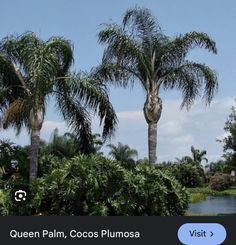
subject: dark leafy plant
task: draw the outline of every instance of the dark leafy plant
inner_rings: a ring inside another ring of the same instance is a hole
[[[14,206],[9,207],[8,213],[18,215],[183,215],[188,207],[188,196],[185,189],[170,175],[159,170],[144,164],[140,164],[136,166],[131,170],[125,169],[118,163],[101,156],[88,156],[82,155],[68,160],[64,159],[60,160],[52,155],[41,157],[40,164],[44,165],[46,174],[36,180],[30,184],[30,188],[32,195],[29,204],[19,210]]]
[[[0,175],[3,180],[6,180],[10,178],[22,178],[27,179],[28,177],[29,160],[28,156],[28,152],[25,147],[23,147],[16,145],[8,140],[0,140]]]
[[[202,170],[197,166],[187,162],[183,162],[175,164],[172,166],[167,167],[168,169],[179,182],[180,183],[184,186],[190,188],[203,186],[204,182],[204,174]]]
[[[229,168],[229,172],[231,170],[236,170],[236,111],[235,107],[232,107],[232,111],[227,120],[225,124],[224,131],[228,134],[222,141],[224,145],[223,149],[224,151],[224,158],[225,158]]]
[[[231,181],[230,176],[229,174],[216,173],[215,175],[211,177],[209,183],[209,187],[213,190],[219,191],[223,191],[227,189],[232,185]]]
[[[135,163],[135,159],[134,158],[138,156],[138,154],[137,150],[131,148],[127,145],[125,145],[120,142],[119,141],[117,146],[113,145],[115,144],[110,144],[106,146],[110,148],[109,154],[112,158],[118,162],[120,162],[123,166],[127,168],[131,168],[134,167]]]

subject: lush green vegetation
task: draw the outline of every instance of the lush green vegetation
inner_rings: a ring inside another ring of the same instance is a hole
[[[232,111],[227,120],[224,127],[225,131],[225,132],[229,135],[225,137],[222,142],[224,143],[224,148],[223,148],[225,155],[224,153],[224,158],[226,159],[231,170],[233,169],[234,171],[236,168],[236,112],[235,107],[232,107]]]
[[[232,185],[230,176],[229,174],[217,173],[215,175],[211,177],[209,183],[209,187],[213,190],[219,191],[223,191],[230,187]]]
[[[52,155],[43,155],[39,162],[42,169],[44,169],[42,176],[30,184],[30,189],[33,194],[28,204],[20,208],[12,203],[10,197],[10,186],[24,181],[20,179],[9,180],[7,187],[3,188],[0,194],[0,210],[2,215],[37,215],[41,214],[46,215],[184,215],[188,206],[188,195],[186,191],[173,177],[147,165],[141,164],[134,166],[132,170],[128,170],[122,167],[119,163],[101,156],[92,155],[90,156],[81,155],[68,160],[59,158]]]
[[[190,197],[190,203],[195,203],[199,202],[204,201],[207,196],[228,196],[235,195],[236,197],[236,187],[234,186],[231,187],[223,191],[215,191],[208,187],[196,188],[189,188],[187,189]]]
[[[236,195],[236,188],[230,188],[235,182],[234,176],[230,176],[231,171],[236,169],[236,115],[234,107],[225,125],[228,136],[222,140],[224,144],[224,160],[208,163],[207,150],[200,150],[191,146],[191,156],[185,156],[173,162],[156,164],[157,126],[162,113],[162,102],[160,91],[176,89],[182,93],[183,99],[181,106],[189,108],[203,91],[203,98],[209,105],[219,85],[214,71],[207,65],[187,60],[189,52],[197,46],[217,54],[216,43],[205,33],[195,31],[171,38],[164,34],[157,21],[148,9],[136,7],[125,11],[122,24],[106,24],[98,34],[99,42],[106,45],[101,64],[89,72],[70,72],[73,61],[73,46],[71,42],[61,37],[53,37],[46,41],[42,40],[33,33],[27,32],[20,35],[11,35],[0,41],[0,129],[14,128],[18,135],[23,127],[27,129],[30,137],[30,145],[22,147],[6,140],[0,140],[0,215],[185,215],[189,202],[196,202],[202,200],[208,195]],[[146,93],[143,112],[148,126],[148,159],[138,159],[138,151],[120,142],[116,145],[107,143],[107,139],[114,135],[118,121],[108,93],[110,85],[124,86],[132,85],[138,80]],[[45,142],[40,139],[40,134],[44,120],[48,101],[51,97],[55,103],[56,108],[71,130],[61,136],[56,128],[52,134],[50,142]],[[28,203],[19,207],[11,201],[11,189],[18,185],[28,186],[32,194]],[[98,116],[103,127],[102,135],[92,133],[91,124],[91,113]],[[101,147],[106,145],[110,150],[108,157],[104,156]]]

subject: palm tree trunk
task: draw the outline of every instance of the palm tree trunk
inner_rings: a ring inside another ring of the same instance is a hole
[[[155,164],[157,159],[156,155],[157,137],[157,123],[159,120],[161,115],[162,109],[162,101],[160,97],[154,92],[147,94],[146,102],[145,102],[143,110],[146,121],[148,124],[148,143],[149,161],[150,165],[154,165]]]
[[[31,141],[30,158],[30,165],[29,180],[32,181],[36,179],[38,174],[38,154],[39,150],[40,136],[40,130],[36,129],[32,129],[31,132]]]
[[[43,121],[43,111],[42,109],[34,110],[32,109],[30,113],[30,121],[31,133],[30,131],[31,136],[31,140],[30,157],[30,165],[29,178],[30,182],[36,179],[38,174],[38,158],[40,139],[40,131],[42,127]]]
[[[149,162],[152,166],[153,165],[156,163],[156,156],[157,140],[157,123],[153,122],[155,123],[149,123],[148,126],[148,144],[149,158]]]

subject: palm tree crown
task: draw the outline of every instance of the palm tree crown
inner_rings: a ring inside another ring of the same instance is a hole
[[[192,156],[185,156],[180,159],[179,158],[175,159],[179,162],[187,162],[197,166],[197,167],[201,167],[202,162],[205,161],[205,163],[208,163],[208,159],[205,157],[207,153],[207,151],[205,150],[201,150],[197,149],[192,146],[191,147],[191,152]]]
[[[138,154],[137,150],[131,148],[127,145],[124,145],[120,142],[118,142],[118,146],[116,146],[112,144],[107,145],[110,149],[109,155],[117,161],[121,162],[122,163],[127,164],[131,162],[134,163],[134,159],[133,158],[138,156]]]
[[[196,32],[192,32],[172,38],[164,35],[158,23],[149,10],[145,8],[136,7],[127,11],[124,15],[122,26],[114,23],[105,25],[98,35],[100,43],[106,44],[106,48],[104,52],[102,63],[97,69],[97,77],[101,80],[107,80],[116,82],[116,84],[126,87],[129,83],[133,84],[138,80],[146,92],[146,101],[143,109],[145,118],[148,125],[149,161],[153,165],[156,161],[156,147],[157,125],[161,115],[162,109],[162,101],[159,95],[161,89],[165,90],[170,89],[176,89],[182,91],[183,100],[181,106],[189,108],[200,94],[203,86],[203,97],[208,105],[210,103],[218,86],[216,74],[207,65],[190,61],[187,58],[189,51],[196,47],[204,48],[215,54],[217,52],[215,43],[206,33]]]
[[[60,37],[54,37],[45,42],[37,37],[34,33],[28,32],[18,36],[10,36],[3,39],[0,43],[0,100],[1,124],[3,128],[7,128],[12,125],[19,133],[23,125],[27,128],[31,136],[30,171],[30,180],[37,178],[37,161],[40,138],[40,132],[44,120],[47,104],[51,96],[55,98],[57,108],[72,130],[81,137],[89,144],[91,137],[91,126],[90,111],[96,112],[104,124],[103,137],[105,138],[111,135],[114,131],[117,121],[115,113],[109,100],[105,86],[100,82],[94,81],[90,75],[82,73],[76,74],[71,74],[69,70],[73,60],[73,49],[70,41]]]

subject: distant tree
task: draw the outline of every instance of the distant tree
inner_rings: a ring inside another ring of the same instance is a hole
[[[210,162],[207,166],[206,164],[206,169],[207,169],[210,175],[214,175],[216,172],[223,173],[228,173],[229,171],[229,167],[226,161],[224,160],[219,160],[215,162]]]
[[[182,162],[175,164],[172,166],[168,166],[165,168],[162,169],[169,169],[169,170],[173,175],[183,186],[192,188],[200,186],[202,186],[205,180],[205,177],[203,172],[201,171],[200,170],[198,166],[192,164],[192,163],[185,162]]]
[[[41,142],[41,151],[46,153],[50,153],[61,158],[70,158],[76,156],[80,154],[103,154],[99,151],[104,142],[100,134],[92,134],[91,138],[84,141],[84,139],[77,134],[70,133],[68,132],[63,135],[59,135],[59,131],[56,127],[53,132],[49,143],[45,145],[45,143]]]
[[[191,148],[191,152],[192,156],[185,156],[180,159],[178,157],[177,160],[178,161],[191,163],[200,167],[203,160],[204,161],[207,163],[208,163],[208,159],[204,156],[208,153],[207,152],[206,150],[202,150],[202,151],[193,147],[192,145]]]
[[[196,167],[195,168],[197,171],[199,178],[203,180],[201,181],[206,181],[205,177],[204,168],[202,164],[202,161],[208,162],[208,159],[204,156],[208,153],[204,150],[202,150],[202,151],[191,146],[191,152],[192,156],[185,156],[180,159],[179,158],[175,159],[177,160],[176,164],[178,165],[179,163],[180,165],[185,167],[185,165],[187,166],[191,165]]]
[[[236,170],[236,112],[235,107],[232,107],[232,111],[227,120],[225,124],[224,131],[228,134],[222,141],[224,145],[223,147],[224,155],[223,155],[226,160],[226,161],[232,169],[232,170]]]
[[[77,143],[76,137],[73,136],[75,135],[68,133],[63,134],[65,135],[59,135],[59,131],[56,127],[53,132],[51,136],[50,142],[48,144],[46,148],[46,151],[52,154],[61,158],[70,158],[74,156],[79,154],[79,147]]]
[[[145,165],[149,164],[149,162],[148,158],[144,157],[145,158],[139,159],[135,162],[137,163],[135,164],[145,164]]]
[[[100,134],[96,133],[94,134],[92,134],[92,153],[100,155],[103,155],[103,152],[101,152],[101,149],[104,144],[105,143]]]
[[[125,165],[135,164],[134,156],[135,157],[139,156],[137,150],[131,148],[127,145],[125,145],[120,142],[118,142],[118,146],[113,145],[115,144],[110,144],[106,146],[110,148],[110,150],[109,155],[115,160]]]

